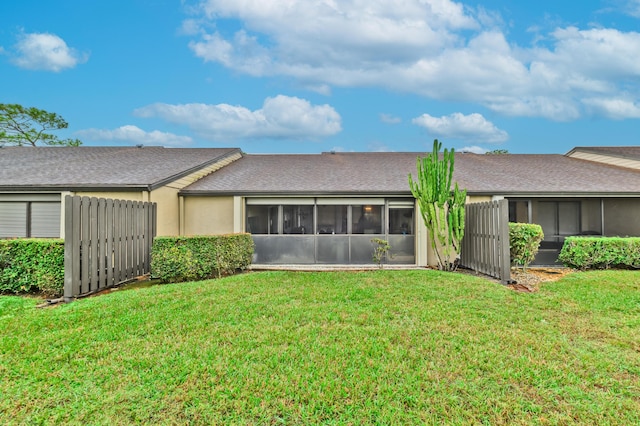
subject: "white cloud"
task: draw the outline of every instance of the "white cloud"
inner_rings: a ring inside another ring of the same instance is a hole
[[[621,98],[617,99],[607,98],[593,98],[589,99],[585,99],[584,103],[590,107],[596,114],[612,119],[617,120],[628,118],[640,118],[640,102],[635,102],[631,99],[625,99]]]
[[[623,6],[623,11],[631,16],[638,18],[640,18],[640,0],[628,0],[626,4],[626,5]]]
[[[183,21],[181,26],[178,31],[178,34],[190,36],[194,36],[201,33],[201,28],[200,24],[197,20],[193,19],[187,19]]]
[[[34,70],[41,70],[58,72],[75,66],[88,60],[88,54],[83,54],[79,53],[74,49],[69,47],[63,39],[56,35],[45,33],[30,33],[21,35],[15,47],[15,52],[16,56],[12,59],[13,63],[22,68]]]
[[[234,36],[233,41],[227,41],[218,33],[202,35],[202,41],[198,42],[192,42],[188,45],[194,52],[198,56],[202,58],[207,62],[218,62],[230,68],[234,68],[247,74],[257,76],[264,75],[270,66],[270,62],[269,51],[260,45],[257,41],[256,37],[249,36],[245,31],[238,31]]]
[[[244,22],[245,28],[227,36],[217,32],[202,35],[200,41],[191,41],[190,46],[195,54],[207,61],[215,61],[238,70],[264,75],[284,74],[296,77],[314,77],[314,68],[352,67],[375,65],[382,57],[403,63],[410,63],[420,58],[422,52],[438,52],[441,48],[456,42],[459,38],[450,29],[468,29],[477,27],[476,21],[465,13],[462,5],[445,0],[432,1],[427,3],[417,0],[403,0],[391,3],[385,0],[369,0],[364,8],[360,0],[327,1],[311,3],[305,0],[272,1],[255,0],[205,0],[200,5],[205,17],[213,20],[238,19]],[[262,63],[258,72],[251,67],[251,63]],[[271,40],[270,47],[265,44],[261,44],[259,38]]]
[[[389,114],[383,113],[380,114],[380,119],[383,123],[390,124],[398,124],[402,122],[402,119],[398,117]]]
[[[322,87],[322,93],[330,93],[330,87],[380,87],[441,100],[477,103],[505,115],[543,117],[560,121],[572,120],[599,112],[586,101],[595,97],[614,101],[624,95],[640,100],[640,61],[640,33],[607,28],[582,29],[575,27],[559,27],[549,34],[531,33],[531,44],[520,46],[509,40],[501,29],[505,24],[498,13],[480,7],[475,9],[450,0],[368,0],[328,0],[313,2],[302,0],[202,0],[195,18],[199,23],[196,32],[193,22],[184,23],[194,35],[189,45],[195,55],[206,61],[218,63],[233,70],[255,76],[283,76],[292,78],[305,87]],[[232,22],[237,31],[227,32],[224,22]],[[639,2],[634,0],[627,9],[640,11]],[[631,109],[628,117],[636,117]]]
[[[112,130],[100,129],[90,129],[80,130],[75,133],[79,138],[96,141],[123,141],[135,144],[171,146],[182,146],[191,144],[193,142],[191,138],[187,136],[181,136],[170,133],[155,130],[150,132],[147,132],[133,125],[126,125]]]
[[[498,143],[505,142],[508,138],[507,132],[498,128],[492,123],[486,120],[481,114],[475,113],[467,115],[459,113],[454,113],[448,116],[434,117],[428,114],[424,114],[419,117],[413,119],[412,123],[418,125],[427,129],[432,136],[450,139],[457,139],[490,143]]]
[[[176,105],[157,103],[137,109],[134,114],[143,117],[159,117],[170,122],[185,125],[197,132],[201,137],[211,139],[248,139],[255,138],[312,139],[334,135],[342,131],[340,115],[329,105],[312,105],[309,101],[295,97],[279,95],[265,100],[261,109],[252,111],[245,107],[225,104],[184,104]]]

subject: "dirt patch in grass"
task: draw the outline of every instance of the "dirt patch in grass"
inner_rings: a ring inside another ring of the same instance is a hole
[[[512,283],[506,285],[509,289],[522,292],[533,292],[538,291],[541,284],[545,282],[553,282],[575,271],[569,268],[559,267],[531,267],[524,270],[521,268],[511,268],[511,277]],[[500,281],[494,278],[484,275],[472,270],[464,268],[459,268],[457,272],[470,275],[484,277],[495,282],[499,283]]]
[[[508,286],[515,291],[532,292],[537,291],[542,283],[555,281],[574,271],[570,268],[552,267],[530,267],[525,270],[518,268],[512,268],[511,273],[511,279],[516,282]]]

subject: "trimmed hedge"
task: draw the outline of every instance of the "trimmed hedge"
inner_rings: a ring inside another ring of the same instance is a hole
[[[250,234],[229,234],[225,235],[181,237],[156,237],[153,243],[151,257],[151,276],[166,282],[177,282],[199,280],[231,274],[244,269],[250,265],[252,259],[254,247]]]
[[[56,296],[63,294],[64,282],[64,241],[60,239],[13,239],[11,240],[0,240],[0,293],[23,293],[39,291],[47,295]]]
[[[611,268],[626,269],[635,269],[640,268],[640,237],[567,237],[558,258],[565,266],[581,270],[592,269],[607,269]]]
[[[523,223],[517,223],[509,222],[510,257],[512,265],[520,265],[526,268],[534,260],[539,248],[540,242],[544,239],[544,234],[541,226],[537,224]]]

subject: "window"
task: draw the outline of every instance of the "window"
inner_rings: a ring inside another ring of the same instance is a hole
[[[28,202],[2,202],[0,205],[0,238],[15,237],[27,237],[27,218]]]
[[[0,238],[18,238],[22,237],[45,238],[59,238],[60,234],[61,206],[59,202],[44,202],[28,201],[24,202],[18,201],[12,202],[0,202]]]
[[[282,229],[284,234],[306,234],[313,233],[313,205],[284,205],[282,209]]]
[[[344,205],[317,205],[317,234],[347,234],[348,212],[348,206]]]
[[[537,221],[541,226],[545,236],[544,241],[550,241],[562,243],[565,236],[576,235],[580,234],[581,225],[580,224],[580,202],[568,201],[540,201],[538,204],[538,210]]]
[[[278,234],[278,206],[258,205],[249,205],[247,208],[247,232],[254,234]]]
[[[389,234],[413,235],[413,230],[414,222],[413,215],[414,209],[405,207],[401,208],[393,208],[389,207]]]
[[[353,220],[352,225],[352,234],[379,234],[383,233],[383,225],[382,212],[384,206],[378,205],[356,205],[352,206],[352,216]]]
[[[511,222],[530,223],[531,220],[530,215],[529,200],[508,200],[509,216],[509,221]]]

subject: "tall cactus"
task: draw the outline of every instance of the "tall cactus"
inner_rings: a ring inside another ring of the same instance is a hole
[[[409,185],[412,193],[418,202],[424,222],[427,228],[429,240],[438,260],[439,269],[451,271],[458,266],[451,262],[452,253],[459,253],[460,244],[464,234],[466,190],[460,190],[457,183],[452,191],[451,186],[453,177],[455,154],[454,148],[450,150],[445,149],[441,159],[439,155],[442,145],[436,138],[432,151],[427,157],[417,158],[416,164],[417,172],[417,178],[416,182],[409,173]]]

